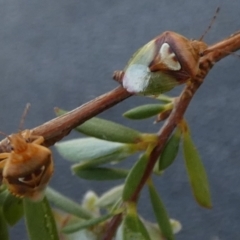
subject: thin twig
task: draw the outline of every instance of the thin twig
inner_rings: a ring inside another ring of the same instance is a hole
[[[125,90],[125,89],[120,86],[113,90],[94,99],[69,112],[64,115],[55,118],[33,129],[32,130],[34,135],[43,136],[45,140],[44,143],[45,146],[50,146],[54,144],[70,133],[71,130],[89,119],[106,110],[117,104],[132,95]],[[9,141],[7,139],[3,139],[0,143],[0,152],[8,152],[11,150],[9,145]]]

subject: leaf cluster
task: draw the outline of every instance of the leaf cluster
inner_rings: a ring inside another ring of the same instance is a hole
[[[121,220],[116,232],[116,239],[174,239],[174,234],[181,229],[181,224],[176,220],[170,219],[162,200],[150,177],[147,182],[151,204],[156,217],[156,224],[144,220],[139,214],[137,208],[138,199],[134,201],[132,198],[141,181],[153,149],[157,143],[157,135],[138,131],[110,121],[99,118],[93,118],[76,128],[77,131],[88,136],[57,143],[56,147],[59,153],[66,159],[72,162],[71,168],[74,175],[83,179],[101,181],[110,181],[122,179],[123,183],[98,196],[93,192],[87,192],[81,204],[77,203],[54,190],[49,187],[46,192],[46,196],[42,202],[34,203],[26,199],[20,199],[13,196],[3,187],[0,194],[1,208],[0,216],[1,222],[1,232],[3,239],[8,239],[8,225],[13,226],[24,216],[30,239],[50,239],[79,239],[83,236],[87,239],[102,239],[105,234],[105,230],[115,216],[121,216]],[[159,177],[169,168],[176,158],[182,145],[186,168],[193,194],[200,205],[208,208],[211,207],[210,193],[206,174],[198,153],[191,138],[189,129],[186,122],[182,121],[167,142],[162,153],[159,157],[152,173]],[[157,104],[144,105],[130,110],[123,114],[125,117],[136,120],[143,119],[162,114],[166,111],[171,111],[174,99],[169,99]],[[133,155],[138,157],[133,166],[128,169],[117,167],[120,162]],[[61,115],[67,113],[59,108],[56,114]],[[36,233],[40,231],[38,226],[41,226],[41,236]],[[49,201],[53,204],[54,208],[50,208]]]

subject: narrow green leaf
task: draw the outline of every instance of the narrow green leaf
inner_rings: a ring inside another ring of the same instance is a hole
[[[183,133],[183,148],[186,167],[193,193],[194,197],[195,197],[197,202],[202,206],[207,208],[211,208],[212,206],[210,192],[209,185],[206,172],[203,165],[198,152],[191,138],[189,131]]]
[[[101,139],[115,142],[128,143],[136,143],[140,141],[141,139],[141,133],[135,130],[116,123],[103,119],[94,117],[84,123],[76,128],[76,130],[86,135]],[[65,111],[60,109],[56,109],[55,111],[58,116],[63,114],[67,112]]]
[[[123,232],[123,240],[128,240],[132,239],[141,240],[151,240],[146,228],[145,227],[141,220],[139,218],[135,210],[133,209],[128,209],[127,215],[124,217],[122,230]],[[129,207],[132,208],[132,207],[133,206]]]
[[[126,216],[124,220],[123,226],[124,232],[123,237],[124,235],[124,240],[134,239],[141,240],[151,240],[149,235],[145,227],[141,221],[138,217],[135,218],[130,216]]]
[[[75,162],[81,163],[85,167],[95,166],[106,163],[111,162],[118,162],[124,159],[133,154],[137,151],[137,146],[130,144],[125,144],[106,141],[94,138],[81,138],[79,139],[75,139],[58,143],[55,145],[59,153],[66,159]]]
[[[9,240],[8,228],[7,223],[3,214],[2,209],[0,206],[0,239],[3,240]]]
[[[9,194],[9,191],[6,189],[2,190],[4,191],[0,191],[0,205],[1,207],[4,203],[6,199]]]
[[[69,224],[62,229],[62,233],[63,232],[68,234],[73,233],[80,230],[88,228],[103,222],[112,217],[115,214],[110,213],[109,214],[99,217],[84,221],[82,220]]]
[[[148,154],[146,153],[145,152],[135,164],[130,171],[126,179],[122,197],[124,201],[129,200],[139,183],[143,175],[145,169],[148,162]]]
[[[22,218],[23,214],[23,208],[22,199],[16,197],[10,194],[9,193],[7,197],[5,200],[3,207],[3,213],[6,220],[8,224],[12,226],[14,225]]]
[[[25,212],[26,224],[28,231],[29,238],[32,240],[59,240],[56,226],[54,218],[50,207],[48,202],[46,198],[44,198],[43,201],[39,202],[33,202],[27,199],[23,199],[23,203]]]
[[[149,118],[154,116],[160,113],[166,109],[166,104],[148,104],[144,105],[131,109],[123,114],[124,117],[135,120],[139,120]]]
[[[128,174],[129,171],[124,169],[111,168],[99,167],[92,167],[88,168],[84,167],[80,164],[76,164],[71,167],[71,168],[74,174],[81,178],[89,180],[105,181],[108,180],[116,180],[125,178]]]
[[[170,97],[166,95],[162,94],[158,94],[160,95],[148,96],[148,97],[156,99],[166,103],[172,103],[173,102],[175,98],[174,97]]]
[[[99,118],[92,118],[84,123],[80,126],[76,128],[76,130],[86,135],[92,136],[101,139],[115,142],[128,143],[136,143],[140,141],[141,139],[141,133],[131,128],[106,120]]]
[[[159,195],[151,182],[150,184],[149,182],[148,186],[150,197],[152,205],[159,227],[161,230],[164,237],[168,240],[174,240],[174,237],[172,229],[168,215],[163,203]]]
[[[46,190],[46,195],[49,201],[55,205],[55,206],[64,211],[80,218],[87,219],[89,219],[93,217],[91,213],[80,205],[68,198],[59,193],[55,190],[49,187]]]
[[[177,156],[178,153],[181,136],[181,131],[178,127],[172,136],[171,136],[166,145],[159,159],[159,170],[161,171],[165,169],[171,165]]]
[[[118,202],[122,195],[123,190],[124,186],[125,185],[121,185],[113,188],[104,193],[97,199],[96,204],[98,206],[102,208],[105,207],[109,207],[107,206],[113,205],[117,202]]]

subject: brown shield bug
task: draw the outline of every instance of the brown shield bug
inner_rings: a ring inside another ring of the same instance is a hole
[[[11,152],[0,153],[0,168],[2,181],[7,187],[10,192],[14,195],[18,197],[26,197],[33,201],[37,201],[41,200],[44,196],[44,191],[52,175],[53,171],[53,164],[52,153],[48,148],[41,145],[44,141],[44,138],[41,136],[34,136],[30,130],[25,130],[11,135],[7,137],[10,142],[11,148]]]

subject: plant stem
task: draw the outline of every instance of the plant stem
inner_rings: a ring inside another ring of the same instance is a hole
[[[43,144],[47,147],[53,145],[71,132],[72,129],[78,126],[83,123],[89,119],[106,110],[119,103],[132,95],[132,94],[128,93],[125,89],[120,86],[113,90],[94,99],[63,115],[55,118],[33,129],[32,130],[34,135],[43,136],[45,140]],[[0,152],[10,152],[11,150],[8,139],[6,138],[0,142]]]

